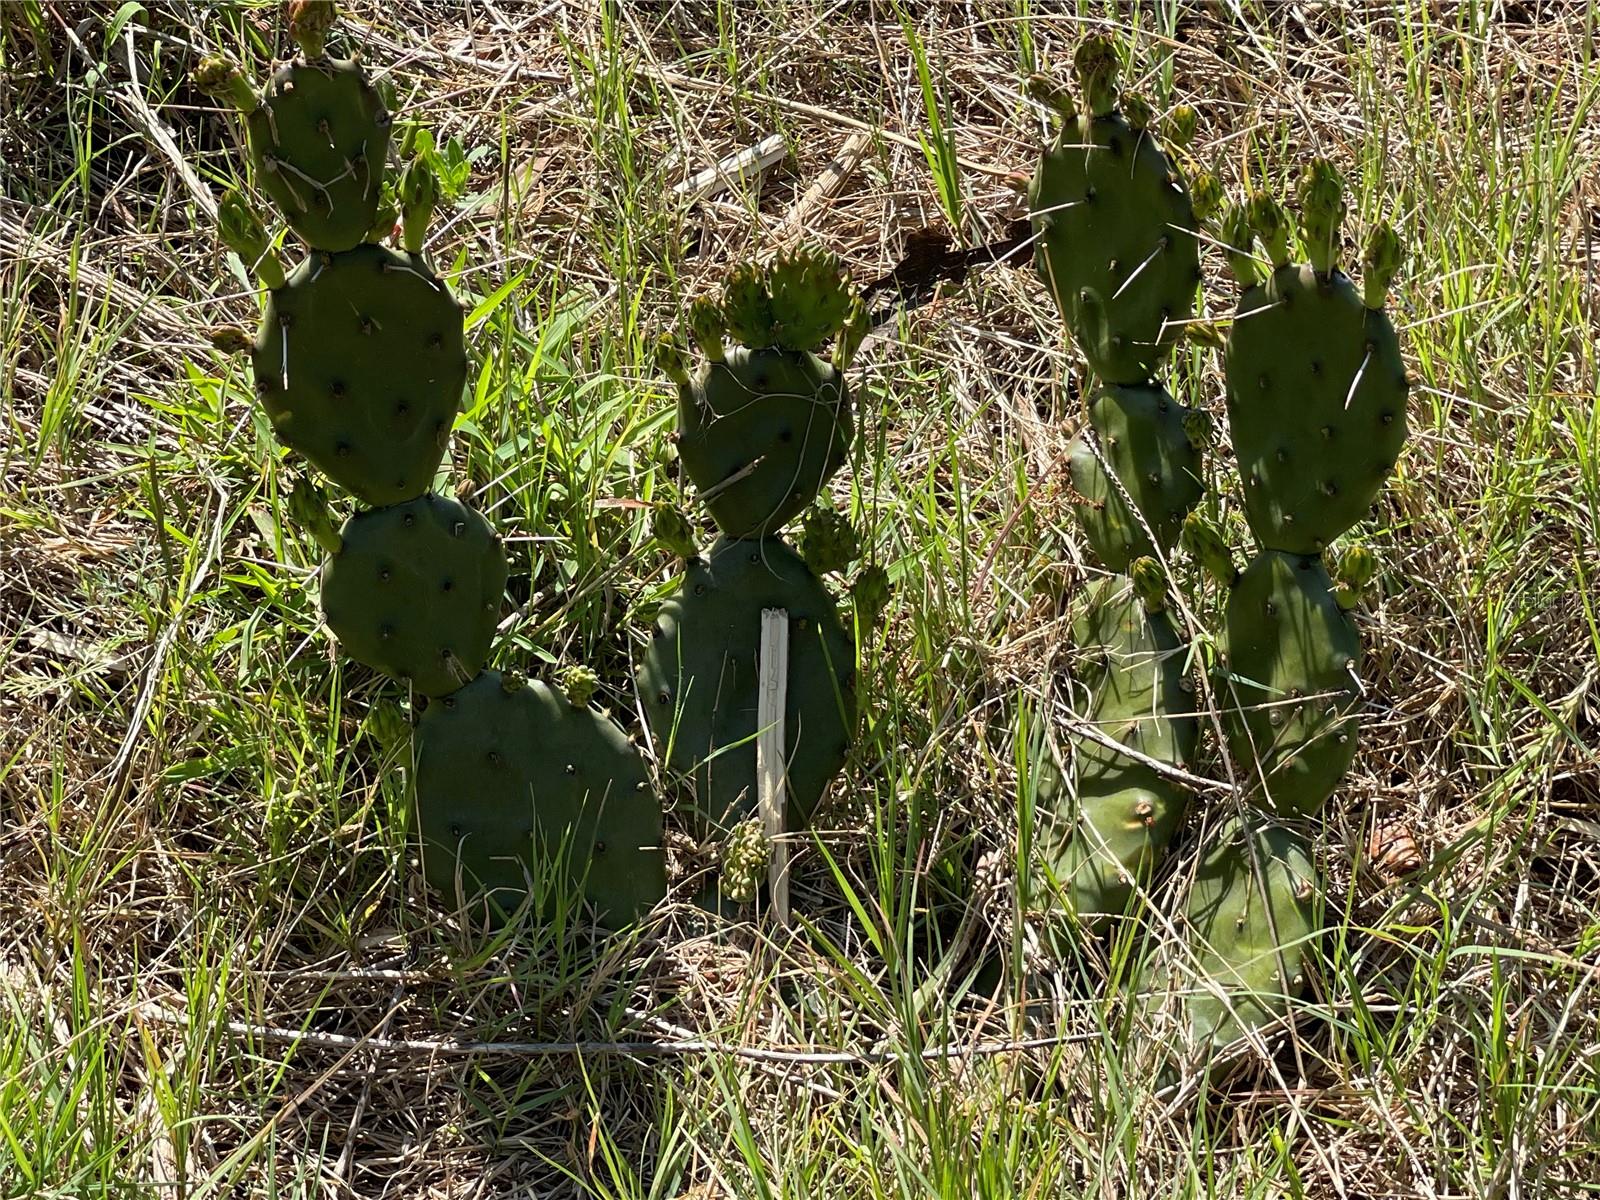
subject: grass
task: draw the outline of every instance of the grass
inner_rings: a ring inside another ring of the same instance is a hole
[[[0,7],[0,389],[0,880],[0,1195],[93,1196],[1079,1197],[1580,1196],[1600,1192],[1600,855],[1600,556],[1599,260],[1600,84],[1595,14],[1582,4],[1421,4],[1337,14],[1300,6],[1001,2],[863,6],[772,0],[680,6],[356,4],[345,29],[415,118],[460,146],[471,167],[430,248],[470,310],[471,377],[446,485],[470,493],[508,537],[514,606],[496,660],[535,673],[581,659],[599,670],[611,711],[637,728],[631,673],[645,610],[674,577],[637,502],[684,498],[669,442],[672,397],[648,364],[652,337],[733,261],[797,237],[790,211],[852,131],[874,130],[867,156],[836,198],[802,221],[870,280],[894,265],[909,231],[953,218],[966,244],[995,239],[1022,208],[1003,176],[1030,168],[1044,127],[1019,85],[1035,67],[1062,69],[1083,27],[1136,29],[1141,83],[1158,108],[1192,101],[1204,118],[1196,152],[1226,179],[1282,186],[1310,152],[1331,154],[1354,182],[1352,225],[1394,216],[1413,256],[1394,302],[1415,387],[1410,445],[1364,536],[1383,562],[1379,590],[1362,618],[1368,698],[1359,757],[1315,841],[1339,930],[1295,1036],[1223,1091],[1156,1089],[1160,1032],[1115,999],[1144,950],[1125,938],[1042,974],[1031,1010],[990,989],[978,963],[1030,963],[1012,895],[1042,731],[1053,727],[1072,599],[1093,574],[1059,488],[1081,374],[1032,270],[988,269],[868,341],[857,376],[862,438],[833,490],[896,583],[887,619],[861,641],[866,731],[795,871],[799,930],[709,926],[679,903],[630,938],[599,939],[577,914],[484,937],[438,917],[412,870],[404,769],[371,734],[367,715],[394,691],[333,652],[308,586],[321,555],[285,518],[286,466],[252,400],[247,368],[211,350],[204,327],[256,319],[247,279],[220,251],[197,198],[240,178],[237,132],[183,82],[198,50],[221,47],[260,66],[286,46],[274,8],[25,1]],[[670,185],[777,131],[793,154],[763,180],[686,208]],[[1395,880],[1368,861],[1368,834],[1393,822],[1410,830],[1423,865]],[[1177,384],[1220,414],[1217,356],[1184,351]],[[1233,292],[1210,261],[1210,312],[1226,314]]]

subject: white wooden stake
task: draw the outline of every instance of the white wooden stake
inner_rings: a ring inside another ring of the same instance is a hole
[[[784,839],[786,806],[786,763],[785,730],[789,623],[786,609],[764,609],[762,618],[759,659],[757,761],[758,808],[771,849],[769,887],[772,910],[781,925],[787,926],[789,917],[788,874],[789,847]]]

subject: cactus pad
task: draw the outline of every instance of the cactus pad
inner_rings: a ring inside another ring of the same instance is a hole
[[[1205,1061],[1231,1043],[1284,1017],[1307,983],[1321,920],[1321,902],[1313,863],[1303,839],[1281,826],[1262,824],[1250,830],[1230,820],[1203,854],[1191,889],[1187,912],[1197,977],[1186,997],[1187,1034],[1191,1048]]]
[[[1077,782],[1075,798],[1053,780],[1042,779],[1039,804],[1044,820],[1039,842],[1041,860],[1078,918],[1092,928],[1126,911],[1135,886],[1148,882],[1182,820],[1189,793],[1149,765],[1080,735],[1074,739]],[[1076,644],[1091,651],[1078,675],[1090,698],[1084,717],[1110,738],[1158,762],[1184,768],[1194,755],[1197,737],[1192,690],[1187,679],[1185,650],[1164,613],[1148,613],[1145,602],[1126,579],[1110,578],[1094,584],[1072,629]]]
[[[271,292],[253,355],[257,392],[279,438],[343,487],[374,507],[413,499],[429,489],[441,461],[460,400],[466,372],[462,311],[420,257],[365,244],[343,254],[314,254],[293,271],[285,286]]]
[[[693,817],[698,833],[725,832],[755,811],[759,643],[762,611],[786,609],[790,630],[785,745],[788,761],[787,829],[803,829],[848,752],[855,711],[853,646],[838,619],[833,598],[794,552],[778,539],[742,540],[722,538],[713,546],[708,559],[690,561],[679,591],[662,605],[653,637],[638,673],[638,686],[657,745],[672,769],[691,779],[694,790]]]
[[[1116,111],[1095,117],[1085,110],[1065,120],[1059,138],[1043,157],[1029,190],[1030,211],[1038,238],[1036,264],[1092,371],[1105,382],[1131,384],[1150,379],[1168,354],[1193,311],[1195,291],[1200,278],[1196,222],[1186,184],[1149,131],[1136,130]]]
[[[1221,686],[1221,694],[1238,700],[1223,714],[1229,745],[1243,782],[1265,789],[1264,805],[1281,814],[1310,814],[1320,809],[1349,768],[1356,747],[1358,690],[1354,675],[1361,653],[1357,631],[1335,600],[1330,580],[1319,558],[1267,551],[1256,557],[1239,577],[1229,597],[1226,616],[1227,667],[1232,678]]]
[[[774,532],[808,506],[844,461],[854,431],[848,391],[840,372],[808,352],[729,347],[722,362],[705,362],[692,378],[679,386],[679,450],[684,468],[694,482],[709,513],[723,532],[735,538],[757,537]]]
[[[345,251],[361,243],[373,226],[380,202],[392,118],[357,61],[323,58],[310,62],[300,58],[283,66],[268,80],[261,103],[246,115],[251,156],[258,183],[281,208],[288,223],[314,250]]]
[[[1308,264],[1278,268],[1265,281],[1247,289],[1239,304],[1226,352],[1227,410],[1244,489],[1246,517],[1259,543],[1267,549],[1314,555],[1365,516],[1394,467],[1406,436],[1407,379],[1395,330],[1384,312],[1367,308],[1349,279],[1337,271],[1319,278]]]
[[[1076,493],[1076,511],[1094,552],[1107,569],[1124,573],[1135,558],[1155,553],[1144,525],[1148,525],[1164,553],[1175,545],[1185,517],[1203,494],[1201,456],[1188,431],[1190,412],[1159,386],[1109,386],[1098,389],[1089,400],[1089,417],[1103,457],[1122,489],[1109,477],[1093,449],[1080,435],[1069,451],[1069,468]],[[1123,497],[1124,487],[1144,520],[1140,523]]]
[[[442,696],[463,686],[483,668],[497,623],[508,570],[500,540],[482,516],[453,500],[431,494],[403,504],[356,514],[341,529],[342,550],[325,565],[322,582],[322,604],[326,621],[350,656],[411,685],[425,696]]]
[[[450,903],[485,892],[499,914],[514,910],[528,894],[528,881],[582,880],[584,893],[609,927],[633,922],[664,896],[666,887],[660,808],[644,762],[615,723],[592,710],[577,708],[542,683],[527,684],[488,670],[459,692],[431,704],[419,723],[416,807],[426,877]],[[535,896],[535,911],[549,911],[550,895]]]

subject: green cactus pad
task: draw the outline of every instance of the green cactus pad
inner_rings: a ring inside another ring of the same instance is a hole
[[[1306,554],[1316,554],[1365,515],[1394,468],[1406,436],[1407,379],[1395,330],[1384,312],[1368,309],[1349,279],[1337,271],[1320,280],[1309,265],[1282,267],[1242,296],[1231,331],[1226,354],[1228,416],[1244,488],[1246,516],[1263,548]]]
[[[1221,683],[1229,748],[1245,785],[1265,789],[1264,806],[1283,814],[1311,814],[1320,809],[1349,768],[1356,748],[1358,691],[1354,675],[1361,653],[1357,631],[1335,600],[1330,579],[1319,558],[1267,551],[1256,557],[1239,577],[1229,596],[1226,615],[1226,661],[1231,680]]]
[[[1149,765],[1080,735],[1075,738],[1076,794],[1048,775],[1042,777],[1038,806],[1044,818],[1038,843],[1046,880],[1053,880],[1080,921],[1093,929],[1126,912],[1135,887],[1147,884],[1184,816],[1188,791]],[[1074,643],[1089,650],[1077,675],[1090,700],[1083,716],[1109,737],[1159,763],[1182,768],[1193,758],[1198,733],[1192,689],[1188,686],[1185,649],[1164,613],[1151,613],[1127,579],[1109,578],[1093,585],[1073,626]]]
[[[462,312],[443,283],[432,274],[422,258],[371,244],[340,254],[313,254],[293,271],[284,287],[271,291],[253,354],[257,393],[282,443],[302,454],[333,481],[373,506],[394,504],[420,496],[433,484],[460,401],[466,373]]]
[[[785,744],[788,761],[787,829],[803,829],[848,753],[855,710],[853,643],[838,621],[834,599],[793,551],[778,539],[740,540],[722,538],[713,546],[708,559],[690,561],[679,591],[663,605],[638,674],[638,686],[659,750],[673,770],[691,779],[694,791],[693,818],[698,834],[725,833],[755,811],[759,640],[764,609],[786,609],[790,629]]]
[[[738,539],[772,534],[808,506],[845,460],[853,432],[849,393],[841,374],[811,353],[729,347],[723,362],[705,362],[688,382],[679,386],[679,450],[682,462],[714,521],[725,534]]]
[[[1158,386],[1104,386],[1089,398],[1089,418],[1105,461],[1152,530],[1164,553],[1175,545],[1185,516],[1203,495],[1201,453],[1192,443],[1185,423],[1192,413]],[[1073,487],[1082,501],[1075,501],[1077,513],[1094,553],[1110,571],[1126,572],[1133,559],[1155,553],[1147,533],[1083,436],[1069,448],[1069,466]]]
[[[1206,1062],[1230,1044],[1283,1018],[1307,984],[1322,922],[1322,904],[1315,869],[1304,841],[1289,829],[1264,823],[1249,831],[1232,820],[1220,830],[1199,863],[1188,901],[1187,915],[1194,960],[1185,1000],[1186,1034],[1195,1058]],[[1246,836],[1253,840],[1259,875]]]
[[[288,223],[314,250],[346,251],[360,244],[373,226],[380,201],[392,119],[357,61],[322,58],[314,62],[295,60],[275,71],[264,91],[263,102],[247,115],[248,141],[257,182],[281,208]]]
[[[346,653],[430,696],[441,696],[461,688],[478,674],[486,660],[499,616],[507,575],[507,565],[500,539],[482,516],[453,500],[430,494],[402,504],[356,514],[341,529],[342,550],[324,566],[321,591],[324,617]]]
[[[1150,132],[1135,131],[1117,112],[1094,118],[1083,112],[1064,123],[1059,139],[1045,154],[1030,186],[1029,203],[1037,239],[1036,263],[1085,359],[1100,380],[1131,385],[1149,380],[1167,356],[1192,312],[1200,275],[1196,224],[1187,187]]]
[[[541,683],[524,684],[487,670],[461,691],[430,704],[419,725],[416,806],[426,878],[452,904],[485,892],[496,916],[515,910],[528,894],[528,879],[547,880],[558,886],[581,879],[584,894],[609,928],[634,922],[666,894],[660,803],[650,786],[646,764],[615,723],[591,709],[580,709]],[[548,913],[553,897],[536,895],[534,910]]]

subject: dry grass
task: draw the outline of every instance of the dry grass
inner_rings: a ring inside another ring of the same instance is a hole
[[[1096,973],[1125,971],[1131,943],[1050,980],[1061,1016],[1044,1047],[1008,990],[964,973],[1026,957],[1011,894],[1019,773],[1068,646],[1064,604],[1091,573],[1057,488],[1079,374],[1032,270],[992,269],[882,331],[865,350],[862,447],[835,487],[897,579],[887,628],[864,648],[871,724],[797,873],[803,931],[710,926],[683,904],[628,940],[524,925],[486,942],[434,916],[407,861],[404,776],[362,730],[382,682],[334,656],[307,590],[316,548],[279,520],[283,465],[250,401],[247,371],[210,350],[205,325],[254,321],[254,298],[217,249],[204,203],[239,168],[235,133],[183,80],[197,48],[284,52],[274,9],[152,4],[106,45],[111,5],[6,3],[0,100],[0,372],[6,427],[0,490],[0,1195],[659,1196],[1549,1196],[1586,1194],[1600,1177],[1600,965],[1599,552],[1600,127],[1594,14],[1579,3],[1360,9],[1161,4],[1058,15],[1025,0],[906,6],[958,167],[958,213],[916,140],[930,125],[912,42],[893,4],[356,3],[345,29],[418,118],[477,152],[468,196],[432,238],[461,295],[489,300],[472,335],[476,392],[457,435],[457,480],[510,534],[516,604],[501,663],[593,662],[621,719],[634,722],[632,611],[664,592],[672,571],[625,500],[675,495],[667,392],[646,365],[648,339],[732,262],[809,230],[870,280],[892,268],[912,232],[956,218],[967,245],[998,238],[1023,207],[1005,174],[1030,168],[1044,127],[1018,85],[1036,65],[1064,65],[1084,24],[1137,25],[1149,93],[1202,109],[1200,154],[1225,176],[1281,183],[1308,152],[1332,154],[1357,183],[1354,222],[1395,214],[1415,253],[1397,302],[1416,388],[1409,451],[1364,534],[1382,556],[1381,590],[1362,619],[1369,697],[1359,758],[1317,841],[1331,903],[1347,912],[1311,1009],[1275,1062],[1220,1095],[1155,1091],[1153,1034],[1102,999]],[[759,183],[686,207],[672,184],[776,131],[792,153]],[[794,208],[854,131],[874,138],[844,189],[795,223]],[[1370,830],[1394,822],[1417,840],[1422,868],[1395,880],[1365,861]],[[1185,352],[1176,382],[1220,415],[1216,358]],[[970,901],[969,942],[954,974],[922,988]],[[1209,263],[1210,311],[1228,312],[1232,288]]]

